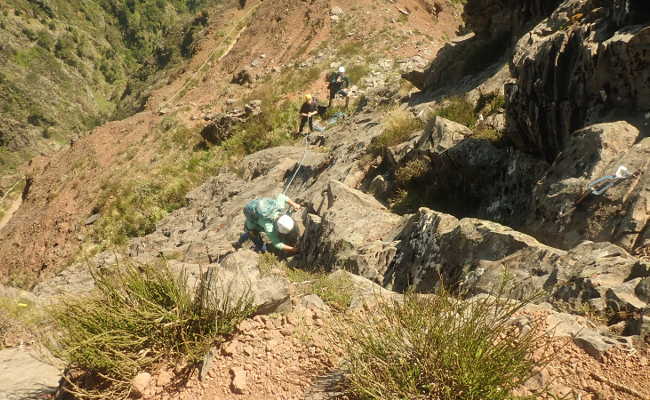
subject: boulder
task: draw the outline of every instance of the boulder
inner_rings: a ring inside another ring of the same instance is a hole
[[[0,384],[0,398],[10,400],[18,400],[32,398],[47,398],[56,392],[61,376],[61,369],[41,361],[41,358],[35,350],[28,348],[10,348],[8,349],[0,350]]]
[[[569,137],[565,149],[557,158],[548,172],[535,186],[533,193],[532,207],[528,216],[527,231],[552,245],[564,248],[575,247],[581,240],[610,241],[632,251],[650,244],[650,236],[645,228],[650,214],[650,197],[647,190],[650,186],[650,175],[646,172],[650,155],[650,139],[645,139],[635,145],[640,131],[625,121],[593,125],[578,131]],[[596,179],[609,175],[614,175],[621,165],[626,167],[632,176],[619,181],[603,193],[596,195],[589,192],[588,185]]]
[[[234,127],[239,124],[245,121],[246,117],[246,113],[216,113],[205,118],[210,120],[205,127],[201,130],[200,134],[203,139],[209,143],[214,144],[219,144],[230,137],[234,132]]]
[[[427,124],[423,133],[420,137],[417,143],[417,149],[423,152],[439,154],[451,148],[472,135],[472,131],[464,125],[446,119],[435,115]]]
[[[390,244],[395,231],[403,221],[401,217],[391,213],[373,197],[337,181],[330,181],[320,204],[316,208],[320,215],[311,214],[306,216],[304,233],[300,244],[301,252],[299,264],[303,265],[318,266],[329,270],[343,268],[362,275],[372,280],[381,282],[386,265],[380,264],[390,259],[390,254],[395,251]]]
[[[464,285],[483,291],[490,291],[501,283],[505,272],[518,282],[521,289],[528,288],[534,290],[544,287],[555,271],[555,263],[565,252],[544,245],[529,236],[493,222],[469,218],[459,220],[453,216],[422,208],[410,220],[398,237],[397,252],[389,266],[384,285],[399,291],[412,287],[419,291],[432,292],[442,281],[451,286]],[[533,259],[535,268],[529,268]]]
[[[253,83],[254,79],[253,73],[248,68],[244,68],[240,70],[235,74],[233,76],[231,83],[241,85],[249,85]]]
[[[240,250],[226,257],[219,266],[211,268],[211,289],[221,293],[225,293],[234,300],[247,296],[251,296],[257,314],[266,314],[289,311],[291,307],[289,288],[290,282],[284,277],[271,273],[263,273],[260,269],[258,264],[259,254],[249,250]]]
[[[244,394],[248,384],[247,379],[247,373],[243,368],[239,367],[234,367],[230,369],[231,378],[232,378],[230,387],[232,392],[236,394]]]
[[[601,334],[595,327],[593,323],[586,318],[581,316],[564,313],[556,312],[547,307],[533,304],[524,306],[524,310],[535,315],[544,315],[543,321],[546,327],[548,335],[552,337],[569,337],[573,339],[574,343],[580,347],[590,355],[600,361],[604,361],[604,354],[614,346],[624,346],[629,348],[629,344],[628,340],[622,337]]]
[[[587,304],[592,310],[600,312],[614,312],[624,310],[629,311],[643,307],[644,303],[635,293],[635,288],[645,275],[650,277],[650,273],[643,272],[640,261],[621,248],[610,243],[602,243],[584,242],[571,250],[558,260],[558,270],[553,287],[549,288],[553,302],[570,304],[577,308],[582,304]]]

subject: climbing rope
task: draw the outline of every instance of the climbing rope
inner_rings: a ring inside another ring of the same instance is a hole
[[[308,149],[308,136],[305,136],[304,141],[305,150],[304,150],[302,158],[295,170],[293,175],[288,183],[285,188],[283,192],[285,195],[293,182],[304,162]]]

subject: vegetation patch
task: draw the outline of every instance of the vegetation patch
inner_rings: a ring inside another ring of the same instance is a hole
[[[532,352],[544,345],[533,329],[527,332],[511,327],[511,318],[526,303],[513,303],[501,296],[491,297],[487,296],[466,301],[441,290],[434,295],[406,294],[403,302],[382,300],[373,312],[354,316],[339,329],[338,338],[345,356],[346,390],[354,399],[375,399],[389,400],[398,399],[478,400],[482,399],[499,400],[514,399],[510,392],[525,382],[539,365],[532,359]]]
[[[274,255],[270,253],[261,254],[259,261],[260,269],[267,274],[276,269],[284,275],[292,282],[300,285],[300,292],[305,295],[314,294],[318,296],[327,304],[335,310],[343,312],[350,306],[354,292],[354,285],[347,275],[339,274],[333,274],[318,270],[312,271],[288,266],[286,262],[280,260]]]
[[[45,319],[41,310],[31,301],[25,298],[14,298],[0,297],[0,349],[7,347],[19,345],[33,341],[33,333]]]
[[[456,122],[468,127],[474,131],[473,138],[487,140],[497,143],[503,139],[503,133],[488,127],[481,121],[479,115],[481,115],[485,118],[503,111],[505,104],[505,98],[497,93],[491,92],[486,94],[482,94],[479,98],[475,106],[464,97],[460,96],[452,97],[446,100],[444,104],[434,112],[434,115]]]
[[[184,273],[176,273],[163,265],[123,265],[109,271],[93,271],[97,288],[92,294],[81,297],[68,297],[50,309],[55,331],[60,334],[47,343],[54,355],[67,362],[71,371],[77,372],[76,379],[69,379],[68,390],[81,399],[105,398],[124,399],[129,397],[132,378],[141,371],[150,371],[160,363],[184,360],[193,363],[201,360],[205,353],[214,343],[224,341],[234,330],[237,324],[254,312],[249,294],[233,300],[228,293],[217,293],[210,289],[210,281],[203,280],[198,283],[196,290],[189,289],[187,277]],[[80,383],[84,382],[94,382],[91,388]]]
[[[409,110],[398,107],[396,107],[388,111],[383,123],[385,128],[382,134],[374,139],[368,149],[373,153],[378,153],[382,151],[386,148],[394,146],[405,141],[416,131],[422,129],[424,125],[423,121],[412,114]]]

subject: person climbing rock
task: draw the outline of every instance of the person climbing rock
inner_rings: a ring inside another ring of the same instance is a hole
[[[309,132],[312,133],[314,129],[313,124],[313,118],[318,112],[318,102],[316,98],[309,94],[305,95],[305,101],[302,105],[299,111],[300,115],[300,124],[298,132],[298,135],[302,134],[304,126],[308,121],[309,127]]]
[[[347,89],[349,85],[349,78],[345,74],[345,67],[341,66],[337,71],[330,74],[328,87],[329,89],[329,100],[328,107],[331,107],[334,100],[336,96],[340,96],[345,98],[345,107],[347,110],[349,103],[349,94]]]
[[[287,209],[287,205],[296,210],[300,209],[300,205],[296,203],[282,193],[273,198],[260,198],[249,201],[244,207],[243,212],[246,218],[244,225],[244,232],[237,242],[232,243],[232,246],[237,249],[241,247],[245,241],[250,239],[254,244],[257,251],[262,252],[269,250],[273,252],[277,252],[281,255],[291,255],[299,253],[296,245],[298,238],[297,228],[293,219],[286,213]],[[273,249],[268,250],[261,236],[262,231],[273,245]]]
[[[244,9],[246,5],[247,0],[239,0],[239,3],[240,9]]]

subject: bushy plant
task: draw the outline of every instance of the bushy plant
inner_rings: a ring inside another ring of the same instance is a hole
[[[460,96],[456,96],[448,99],[434,114],[443,118],[459,123],[472,129],[476,126],[477,119],[477,115],[474,110],[474,105],[464,97]]]
[[[465,301],[442,290],[434,295],[406,294],[403,302],[382,300],[373,311],[354,317],[339,328],[338,338],[345,357],[346,390],[353,398],[365,400],[372,399],[393,400],[404,399],[469,400],[499,400],[513,398],[510,392],[525,382],[531,376],[536,364],[531,354],[541,343],[534,330],[524,331],[511,326],[511,319],[526,303],[513,303],[501,296],[486,296]]]
[[[423,128],[423,124],[422,120],[413,115],[409,110],[399,107],[395,107],[387,112],[386,116],[383,122],[384,130],[381,135],[373,139],[369,150],[372,152],[379,152],[388,147],[394,146],[403,142],[408,139],[411,134],[418,130]]]
[[[188,286],[187,275],[173,272],[165,265],[134,265],[117,266],[109,271],[93,271],[97,290],[88,296],[65,298],[50,310],[55,330],[59,335],[47,343],[53,354],[67,362],[71,370],[81,371],[84,378],[95,383],[94,389],[80,386],[81,379],[69,381],[69,389],[80,399],[101,398],[125,398],[129,396],[131,379],[139,372],[150,370],[156,365],[182,358],[191,362],[198,361],[213,344],[223,340],[234,331],[236,325],[253,311],[250,295],[232,299],[227,293],[216,293],[210,289],[210,282],[205,278],[200,281],[195,291]]]
[[[408,162],[403,166],[399,168],[395,174],[396,179],[397,183],[403,186],[408,184],[414,180],[425,175],[430,170],[430,166],[428,162],[422,159],[415,159]]]

